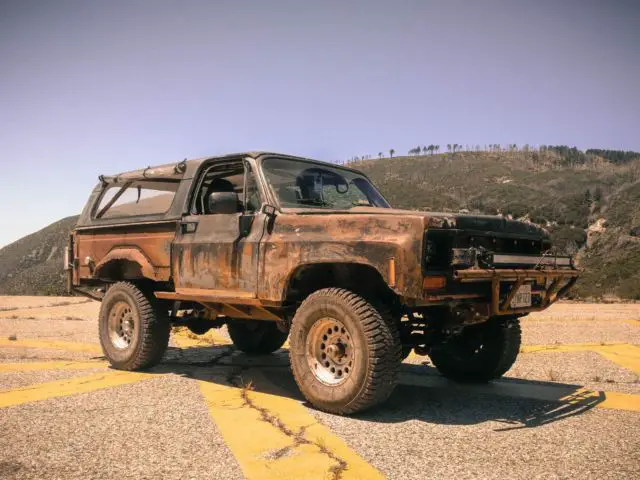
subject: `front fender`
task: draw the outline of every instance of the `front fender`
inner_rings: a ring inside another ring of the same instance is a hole
[[[261,243],[258,298],[273,301],[282,301],[285,297],[287,284],[291,275],[301,265],[325,263],[352,263],[366,265],[376,269],[390,288],[399,295],[418,299],[422,293],[422,283],[421,256],[424,226],[422,218],[410,216],[351,214],[324,214],[302,215],[282,214],[276,217],[271,233],[265,235]]]

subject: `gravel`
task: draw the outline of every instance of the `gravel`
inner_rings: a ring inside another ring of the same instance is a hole
[[[98,369],[76,370],[58,370],[36,371],[15,372],[7,373],[0,373],[0,391],[18,388],[52,381],[84,376],[93,374],[99,371],[105,371],[104,367]]]
[[[538,320],[534,318],[525,317],[521,322],[523,332],[522,341],[524,345],[549,345],[559,343],[588,343],[592,344],[611,343],[625,343],[640,344],[640,325],[633,325],[625,321],[605,320],[566,320],[558,319]]]
[[[16,478],[113,479],[164,478],[187,479],[197,478],[226,479],[242,478],[240,468],[210,419],[196,383],[176,375],[167,375],[126,386],[0,410],[0,431],[12,433],[0,436],[0,461],[17,465]]]
[[[416,387],[400,386],[384,407],[355,419],[337,417],[314,411],[316,417],[344,439],[354,449],[391,479],[454,478],[458,479],[487,478],[628,478],[636,476],[640,460],[637,413],[597,410],[561,415],[557,412],[558,404],[500,397],[460,395],[441,390],[423,389]]]
[[[65,360],[84,361],[101,358],[101,355],[92,353],[82,352],[72,352],[58,349],[40,348],[26,348],[16,347],[6,348],[0,347],[0,361],[15,362],[23,360]]]
[[[436,381],[434,386],[400,385],[386,405],[353,418],[337,417],[308,408],[309,413],[342,438],[350,447],[391,479],[436,478],[636,478],[640,459],[640,413],[493,395],[464,387],[449,388],[425,357],[413,357],[403,371],[417,372]],[[250,358],[226,346],[217,345],[178,349],[173,341],[162,365],[153,370],[160,374],[134,384],[0,409],[0,478],[69,479],[103,478],[232,479],[243,477],[239,466],[209,415],[195,379],[214,372],[220,375],[242,368],[255,368],[290,397],[303,401],[289,371],[286,350],[268,357]],[[522,320],[524,344],[588,343],[615,342],[640,344],[640,327],[624,321],[640,317],[640,305],[598,306],[563,304]],[[598,390],[640,394],[637,374],[612,363],[593,351],[522,353],[504,382],[550,385],[565,383]],[[0,318],[0,337],[32,338],[97,343],[97,313],[83,312],[83,320],[51,319],[51,312],[61,308],[96,309],[96,303],[32,309],[34,320]],[[56,359],[88,360],[96,354],[37,348],[0,348],[0,362]],[[0,374],[0,390],[89,374],[94,370],[18,372]],[[42,299],[35,298],[20,305],[37,306]],[[219,366],[195,367],[208,362]]]
[[[593,390],[616,391],[626,393],[640,394],[640,377],[632,371],[618,366],[595,352],[583,351],[585,352],[553,352],[521,353],[513,367],[506,373],[506,377],[522,378],[539,381],[578,384]]]
[[[96,319],[90,320],[43,319],[11,319],[5,318],[0,320],[0,337],[6,338],[13,334],[19,339],[51,339],[87,343],[98,343],[97,332],[98,324]]]

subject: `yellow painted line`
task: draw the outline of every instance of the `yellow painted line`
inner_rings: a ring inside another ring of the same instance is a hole
[[[640,395],[629,394],[617,392],[596,391],[559,384],[555,385],[524,382],[495,381],[489,384],[478,385],[466,384],[457,384],[448,381],[442,377],[431,375],[401,374],[400,383],[406,385],[424,387],[463,393],[484,394],[515,398],[522,398],[562,404],[566,404],[590,406],[598,408],[631,411],[640,412]]]
[[[200,339],[187,337],[187,335],[181,332],[173,332],[171,337],[180,348],[186,348],[199,346],[203,346],[204,344]]]
[[[640,320],[625,320],[625,323],[627,323],[633,326],[640,326]]]
[[[640,395],[636,395],[617,392],[598,392],[604,394],[605,397],[603,402],[596,405],[600,408],[640,412]]]
[[[603,345],[599,344],[561,344],[539,345],[525,345],[521,346],[521,353],[534,353],[547,351],[558,352],[590,351],[599,348],[607,346],[610,347],[628,345],[621,343],[619,344],[607,344]]]
[[[138,382],[151,377],[150,374],[136,372],[114,371],[108,371],[85,376],[33,385],[12,390],[0,391],[0,408],[4,408],[29,403],[43,401],[52,398],[81,394]]]
[[[75,342],[69,342],[54,340],[24,339],[11,340],[4,338],[0,340],[0,347],[28,348],[54,349],[75,352],[85,352],[89,353],[102,354],[102,348],[97,344]]]
[[[197,346],[229,345],[233,343],[228,339],[213,329],[208,331],[206,334],[198,336],[185,329],[183,330],[177,330],[173,332],[173,338],[179,346],[185,348]]]
[[[421,356],[417,355],[413,350],[409,355],[404,361],[405,362],[412,363],[408,361],[411,360],[415,361],[417,360],[424,361],[425,361],[429,358],[426,356]]]
[[[564,345],[530,345],[521,347],[521,353],[533,353],[549,351],[552,352],[564,352],[591,351],[599,354],[622,367],[631,370],[640,376],[640,347],[629,344],[566,344]]]
[[[603,346],[596,349],[597,352],[609,360],[640,375],[640,347],[633,345],[627,345]]]
[[[10,363],[0,363],[0,373],[4,373],[30,371],[59,370],[82,370],[100,368],[104,368],[109,365],[107,362],[101,361],[77,362],[73,361],[51,361],[47,362],[32,362]]]
[[[596,391],[585,389],[578,389],[575,393],[559,399],[564,403],[574,404],[592,400],[602,400],[594,406],[600,408],[631,411],[640,412],[640,395],[629,394],[618,392],[608,392]]]
[[[310,414],[300,402],[283,395],[264,393],[255,389],[239,388],[225,384],[200,380],[200,389],[206,401],[211,417],[218,427],[224,439],[239,463],[246,478],[250,480],[289,479],[384,479],[381,473],[368,463]],[[257,385],[268,384],[272,393],[275,387],[257,372],[253,378]]]

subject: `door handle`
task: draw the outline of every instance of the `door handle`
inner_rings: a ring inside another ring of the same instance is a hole
[[[198,222],[199,221],[181,221],[180,224],[181,228],[181,232],[184,234],[189,233],[193,233],[197,230]]]

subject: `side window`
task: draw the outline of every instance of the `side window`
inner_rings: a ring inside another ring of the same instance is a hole
[[[95,218],[115,218],[146,215],[163,214],[169,210],[180,182],[160,182],[136,181],[123,184],[109,186],[102,196],[94,214]]]
[[[261,207],[261,201],[258,186],[252,172],[247,173],[247,204],[245,209],[244,204],[245,169],[242,161],[223,164],[214,164],[206,170],[201,178],[197,191],[194,197],[190,211],[194,215],[206,215],[222,213],[255,212]],[[215,201],[211,203],[211,197],[215,193]]]

